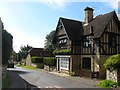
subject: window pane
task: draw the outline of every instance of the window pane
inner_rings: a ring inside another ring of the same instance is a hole
[[[85,69],[90,69],[91,71],[91,58],[83,58],[82,61],[82,68]]]

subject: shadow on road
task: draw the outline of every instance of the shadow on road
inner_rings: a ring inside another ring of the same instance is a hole
[[[12,72],[18,74],[26,74],[30,72],[25,71],[21,71],[15,70],[9,70]]]
[[[9,75],[11,80],[11,84],[9,88],[4,88],[1,90],[39,90],[41,89],[36,86],[31,84],[22,78],[21,77],[19,74],[26,74],[30,72],[25,71],[21,71],[13,69],[9,69],[11,70],[7,70],[7,71]]]
[[[42,90],[36,86],[31,84],[24,80],[24,81],[26,84],[26,90]]]

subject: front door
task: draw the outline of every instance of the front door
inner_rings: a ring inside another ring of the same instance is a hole
[[[83,57],[85,58],[82,58],[82,69],[80,71],[80,76],[88,77],[92,77],[91,64],[91,58],[87,57]]]

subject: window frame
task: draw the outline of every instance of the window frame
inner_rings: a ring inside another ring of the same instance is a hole
[[[83,38],[83,47],[88,48],[90,48],[92,44],[91,39],[90,41],[90,36],[87,36]]]
[[[108,37],[109,41],[109,47],[116,47],[117,42],[115,33],[110,32],[109,35],[109,39]],[[114,40],[113,41],[113,39],[114,39]]]
[[[65,57],[63,57],[59,58],[60,62],[59,60],[60,64],[60,69],[69,70],[69,65],[70,61],[69,63],[69,58]]]
[[[91,70],[91,58],[88,57],[84,57],[82,58],[82,69],[88,69],[88,70]],[[90,61],[87,61],[87,60],[90,60]],[[88,63],[86,64],[86,63]],[[87,62],[86,61],[87,61]]]

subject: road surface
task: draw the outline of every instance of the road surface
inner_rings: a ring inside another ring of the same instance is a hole
[[[38,70],[31,70],[20,67],[15,66],[15,68],[10,68],[8,69],[10,73],[11,72],[17,74],[23,79],[25,84],[27,84],[28,88],[30,85],[30,88],[37,88],[35,87],[40,88],[96,88],[95,86],[97,83],[97,81],[89,79],[82,78],[76,77],[78,78],[69,76],[63,77],[62,77],[49,73],[46,71],[40,69]],[[25,86],[26,88],[26,85]]]

